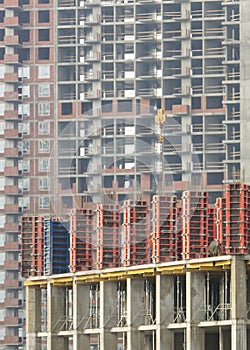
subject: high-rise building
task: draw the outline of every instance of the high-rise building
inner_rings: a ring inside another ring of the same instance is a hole
[[[151,199],[152,195],[167,188],[175,192],[191,188],[207,188],[213,201],[221,190],[224,182],[244,181],[249,184],[249,96],[250,77],[248,28],[249,10],[246,1],[214,0],[104,0],[0,0],[0,170],[0,279],[0,349],[17,349],[22,344],[22,294],[18,271],[18,245],[19,219],[22,214],[63,216],[73,207],[81,207],[88,202],[122,202],[126,199]]]

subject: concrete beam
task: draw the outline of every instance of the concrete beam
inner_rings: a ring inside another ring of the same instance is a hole
[[[167,329],[167,325],[173,322],[174,318],[174,276],[162,275],[157,275],[156,278],[156,323],[157,327],[156,334],[156,350],[162,350],[168,343],[168,350],[174,350],[174,331]]]
[[[138,331],[138,326],[142,324],[142,317],[143,311],[145,307],[144,286],[144,278],[138,279],[132,279],[128,278],[127,281],[127,320],[129,328],[127,334],[127,350],[141,350],[143,347],[142,341],[143,333]]]
[[[110,328],[116,325],[117,305],[117,282],[105,282],[101,281],[100,284],[100,350],[104,350],[106,349],[113,350],[117,350],[117,341],[115,333],[110,333]]]
[[[205,299],[204,291],[205,283],[205,273],[195,272],[187,272],[186,277],[186,320],[187,324],[186,329],[186,350],[205,350],[205,333],[204,329],[198,327],[197,323],[204,320],[204,314],[197,312],[204,303]]]

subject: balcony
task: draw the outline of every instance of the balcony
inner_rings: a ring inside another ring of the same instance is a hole
[[[4,284],[4,288],[19,288],[19,283],[18,279],[6,279]]]
[[[22,152],[17,149],[19,148],[5,148],[4,155],[7,158],[18,158],[22,156]]]
[[[18,298],[6,298],[4,304],[5,307],[11,307],[9,308],[15,307],[19,307],[20,305],[19,306],[19,302]]]
[[[15,9],[16,8],[21,8],[21,4],[20,0],[4,0],[4,7],[7,8]]]
[[[19,18],[17,17],[5,17],[4,20],[4,26],[9,27],[20,27],[19,22]]]
[[[18,102],[19,100],[18,92],[16,91],[12,91],[10,92],[8,91],[4,93],[4,97],[5,101],[10,102]]]
[[[5,167],[4,169],[4,173],[6,177],[13,177],[20,176],[22,173],[22,171],[17,168],[19,167]]]
[[[4,269],[7,270],[19,270],[19,262],[17,260],[14,260],[10,261],[5,261],[4,264]]]
[[[19,343],[19,337],[17,336],[5,336],[4,339],[4,344],[8,346],[9,345],[18,345]]]
[[[19,37],[18,35],[15,35],[11,36],[5,36],[4,39],[4,45],[9,46],[19,46],[21,45],[19,41]]]
[[[14,196],[19,194],[20,193],[19,190],[18,186],[5,186],[4,189],[5,194],[8,195],[14,195]]]
[[[13,121],[21,119],[18,114],[18,111],[16,110],[7,110],[4,112],[4,116],[5,120],[8,120]]]
[[[6,64],[11,64],[12,66],[12,64],[16,65],[17,63],[19,66],[20,62],[19,59],[19,55],[17,54],[5,54],[4,56],[4,60]]]
[[[22,212],[21,208],[17,205],[19,204],[5,204],[4,208],[4,212],[7,214],[18,214]]]
[[[18,74],[16,73],[5,73],[4,76],[4,81],[7,83],[20,83],[18,78]]]
[[[100,23],[100,16],[98,15],[89,15],[91,16],[87,16],[85,20],[84,22],[83,20],[84,25],[91,25]],[[81,22],[80,23],[81,25]]]
[[[5,139],[18,139],[22,136],[20,132],[19,133],[18,129],[7,129],[4,131],[4,135]]]
[[[90,100],[99,99],[100,97],[100,90],[96,90],[94,91],[89,91],[81,93],[80,94],[80,100]]]
[[[19,231],[19,227],[18,223],[5,223],[4,227],[4,231],[8,232],[12,232],[15,233]],[[15,249],[16,245],[18,248],[18,242],[5,242],[6,248],[7,251],[8,249],[10,250]],[[7,245],[9,248],[7,249]]]
[[[187,105],[174,105],[173,104],[172,109],[173,114],[176,114],[185,115],[189,113],[189,106]]]
[[[4,250],[7,251],[19,251],[19,246],[18,242],[5,242],[4,246]],[[5,231],[10,232],[18,232],[18,224],[5,224]],[[14,225],[12,226],[14,227],[10,226],[10,228],[9,230],[7,225]]]
[[[4,322],[5,326],[11,326],[18,325],[19,324],[19,320],[18,317],[12,317],[8,316],[4,318]]]

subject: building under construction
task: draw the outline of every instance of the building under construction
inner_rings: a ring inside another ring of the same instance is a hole
[[[249,7],[247,1],[237,0],[0,0],[0,263],[0,349],[21,350],[23,346],[23,327],[24,323],[22,281],[20,276],[19,249],[21,242],[21,269],[23,276],[37,278],[56,273],[89,273],[93,270],[127,268],[141,264],[160,264],[208,256],[208,244],[218,236],[224,254],[248,254],[247,209],[242,211],[241,201],[233,215],[234,204],[228,206],[225,185],[239,182],[250,184],[249,121],[250,104],[249,95],[250,78],[249,51]],[[168,211],[168,218],[161,217],[161,211]]]
[[[87,209],[73,209],[68,219],[59,220],[36,217],[23,217],[21,235],[22,246],[21,271],[26,280],[26,315],[27,345],[29,350],[103,349],[140,350],[144,347],[148,350],[210,349],[221,350],[247,349],[250,344],[250,334],[248,330],[250,303],[250,229],[248,224],[250,217],[250,186],[235,184],[227,185],[223,198],[218,198],[213,205],[208,205],[208,192],[183,191],[181,202],[173,195],[155,195],[151,203],[126,200],[122,207],[100,204]],[[50,241],[46,240],[49,221]],[[34,243],[27,244],[27,236]],[[26,229],[33,225],[32,232]]]
[[[246,256],[225,256],[137,266],[133,267],[107,269],[48,276],[35,277],[26,281],[27,304],[26,325],[27,347],[31,350],[105,349],[150,350],[160,350],[164,349],[175,350],[183,349],[194,350],[221,350],[250,349],[249,309],[250,299],[249,270],[250,258]]]

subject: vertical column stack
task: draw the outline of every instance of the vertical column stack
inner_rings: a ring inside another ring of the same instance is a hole
[[[44,271],[45,275],[55,274],[60,273],[69,272],[69,220],[54,220],[45,218],[44,241]]]
[[[157,262],[171,261],[175,260],[176,250],[177,246],[176,231],[177,209],[177,200],[176,196],[164,196],[156,195],[153,197],[152,206],[153,215],[152,222],[152,232],[150,237],[152,253],[152,262]]]
[[[206,242],[207,218],[208,196],[207,192],[184,191],[182,196],[183,214],[183,221],[182,244],[182,258],[185,259],[200,258],[205,257],[206,246]]]
[[[249,186],[237,183],[235,184],[226,184],[225,203],[226,208],[225,217],[225,250],[226,254],[247,254],[249,250],[250,234],[250,225],[249,221],[250,209],[250,195]]]
[[[92,248],[93,226],[93,209],[72,209],[71,213],[70,222],[70,271],[74,272],[92,269],[93,263],[93,252]]]
[[[36,276],[41,276],[43,272],[43,223],[43,217],[37,216],[22,216],[21,231],[21,273],[23,277]]]
[[[97,205],[97,223],[96,227],[97,231],[96,263],[96,267],[99,269],[105,268],[118,267],[120,266],[120,205],[102,204]]]
[[[149,262],[149,218],[148,209],[149,207],[147,201],[141,201],[135,202],[130,200],[126,200],[124,204],[124,233],[125,237],[124,250],[124,266],[128,266],[141,264],[145,264]]]

